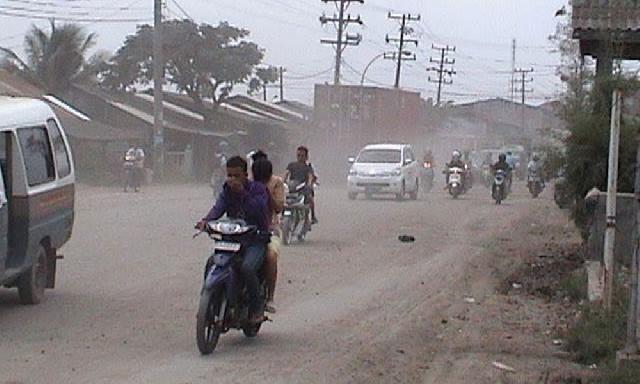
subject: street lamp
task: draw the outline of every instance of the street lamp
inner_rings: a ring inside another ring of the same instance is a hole
[[[367,65],[364,70],[362,75],[360,85],[363,86],[365,79],[366,74],[369,69],[375,61],[385,56],[385,53],[381,53],[381,54],[376,55]]]

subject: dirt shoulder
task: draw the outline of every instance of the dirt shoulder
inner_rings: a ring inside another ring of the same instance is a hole
[[[425,373],[425,383],[567,383],[575,377],[589,376],[585,368],[571,362],[567,353],[563,352],[564,336],[567,327],[577,316],[578,311],[564,295],[561,285],[582,262],[579,253],[580,238],[564,212],[557,209],[549,199],[541,199],[531,204],[526,215],[516,222],[512,229],[484,242],[485,253],[465,270],[465,280],[469,282],[468,291],[474,294],[461,298],[443,314],[438,330],[439,353],[434,356],[429,372]]]

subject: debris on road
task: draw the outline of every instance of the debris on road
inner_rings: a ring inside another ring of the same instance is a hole
[[[413,236],[407,235],[401,235],[398,237],[399,241],[408,243],[409,242],[415,242],[416,240],[417,239]]]
[[[464,300],[467,303],[471,304],[475,304],[476,302],[475,298],[471,297],[465,297]]]
[[[515,369],[505,364],[498,362],[494,361],[492,364],[495,368],[500,369],[500,370],[512,373],[515,373],[516,371]]]

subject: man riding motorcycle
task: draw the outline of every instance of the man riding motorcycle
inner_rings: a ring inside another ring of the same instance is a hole
[[[263,320],[260,312],[261,302],[259,295],[259,287],[258,272],[262,266],[269,240],[269,229],[270,219],[268,206],[269,196],[265,185],[248,179],[247,162],[238,155],[229,159],[226,164],[227,174],[227,180],[224,185],[223,189],[214,206],[205,217],[196,224],[197,228],[202,230],[206,227],[207,222],[219,219],[226,213],[229,218],[245,220],[248,225],[257,226],[258,234],[245,247],[243,263],[240,269],[246,286],[249,299],[249,323],[258,324]]]
[[[455,149],[452,153],[452,157],[450,162],[446,164],[447,168],[445,172],[446,176],[446,184],[445,188],[447,188],[449,183],[449,169],[454,168],[460,168],[465,171],[465,163],[462,159],[461,152]],[[463,172],[462,177],[462,182],[464,186],[465,184],[466,172]]]
[[[508,186],[506,190],[510,192],[512,180],[512,169],[507,160],[507,156],[501,153],[498,158],[498,162],[495,163],[492,167],[492,172],[494,176],[498,170],[504,171],[507,177],[507,184]],[[492,192],[496,192],[493,189]]]
[[[287,168],[284,179],[286,181],[295,181],[299,183],[306,183],[306,191],[309,202],[311,213],[311,223],[316,224],[318,222],[315,211],[314,191],[313,186],[317,179],[315,172],[312,166],[308,161],[309,157],[308,147],[302,146],[298,147],[296,155],[297,161],[290,163]],[[306,224],[309,228],[308,218],[306,218]]]
[[[529,175],[536,175],[538,176],[543,188],[544,188],[545,182],[544,184],[544,179],[540,173],[541,173],[541,168],[540,159],[538,155],[534,154],[531,161],[528,163],[527,167],[527,171]]]

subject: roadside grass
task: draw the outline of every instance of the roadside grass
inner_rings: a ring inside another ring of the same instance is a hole
[[[579,363],[587,365],[595,364],[602,367],[601,373],[594,383],[609,384],[638,384],[640,375],[640,369],[633,367],[616,368],[615,364],[616,352],[624,347],[626,332],[628,294],[625,289],[619,287],[615,290],[613,307],[611,313],[607,313],[601,305],[595,303],[585,305],[580,318],[569,331],[567,339],[567,349],[574,354],[575,360]],[[575,289],[576,294],[581,293],[580,287],[574,282],[567,282],[567,290]]]
[[[577,303],[587,299],[588,292],[587,291],[587,277],[584,269],[580,268],[581,269],[576,270],[568,276],[561,280],[559,285],[559,289],[563,296],[569,298],[572,302]]]
[[[628,367],[616,368],[615,364],[611,363],[604,367],[602,376],[598,380],[598,384],[637,384],[640,380],[640,367]]]

